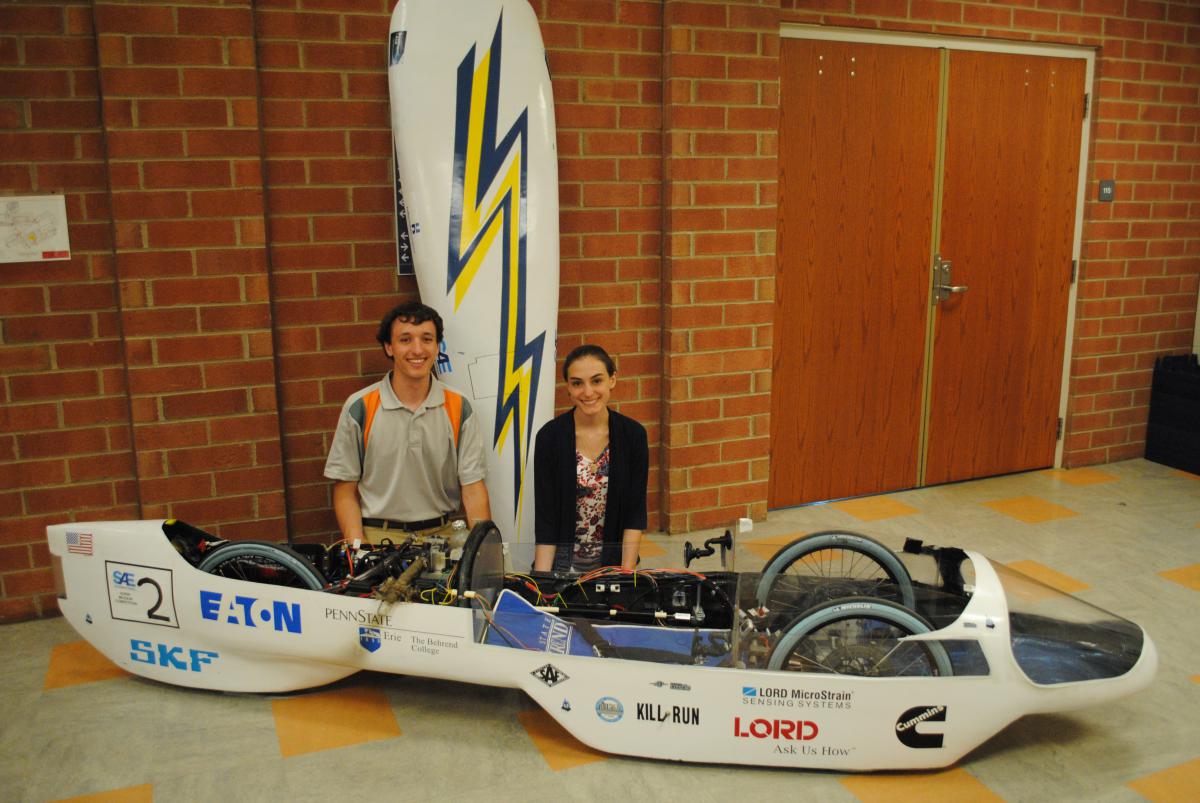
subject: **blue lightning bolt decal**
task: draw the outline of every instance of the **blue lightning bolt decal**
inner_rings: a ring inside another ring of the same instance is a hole
[[[524,486],[524,469],[531,440],[545,332],[526,340],[526,304],[527,294],[526,243],[528,136],[528,109],[523,109],[503,137],[498,139],[497,122],[499,100],[503,19],[501,15],[490,47],[476,64],[476,49],[473,45],[458,67],[453,179],[447,265],[447,293],[454,293],[454,307],[457,311],[485,259],[499,236],[502,272],[500,357],[493,443],[501,451],[510,434],[514,440],[513,454],[515,511],[519,518]]]

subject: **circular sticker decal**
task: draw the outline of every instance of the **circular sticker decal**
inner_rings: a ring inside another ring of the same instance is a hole
[[[600,719],[606,722],[618,722],[623,716],[623,706],[620,701],[612,697],[607,696],[599,699],[595,706],[596,713]]]

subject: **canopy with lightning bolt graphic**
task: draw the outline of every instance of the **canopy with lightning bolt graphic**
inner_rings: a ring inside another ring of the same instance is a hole
[[[537,20],[527,0],[400,0],[392,15],[389,49],[389,82],[395,157],[398,251],[401,271],[415,272],[422,300],[443,315],[446,333],[438,370],[441,380],[468,396],[491,443],[488,484],[492,514],[520,563],[532,558],[533,526],[532,440],[539,427],[552,416],[559,279],[557,158],[551,84]]]

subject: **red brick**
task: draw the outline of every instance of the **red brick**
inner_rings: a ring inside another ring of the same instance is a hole
[[[233,220],[213,220],[202,220],[152,221],[146,224],[149,247],[156,248],[231,245],[236,243]]]
[[[343,129],[350,127],[373,127],[386,128],[390,123],[389,106],[385,98],[374,101],[357,100],[353,101],[311,101],[306,104],[306,122],[308,126]]]
[[[248,404],[245,390],[223,390],[166,396],[161,401],[165,417],[169,420],[248,413]]]
[[[374,43],[366,44],[303,43],[301,49],[304,65],[308,68],[323,68],[362,69],[373,70],[382,68],[383,55],[379,45]]]
[[[180,96],[180,84],[179,69],[163,68],[159,69],[142,67],[131,68],[125,67],[112,67],[104,70],[102,74],[102,81],[106,96],[112,97],[121,96],[143,97],[150,96]]]
[[[51,38],[31,37],[23,38],[24,56],[24,64],[28,66],[94,66],[96,62],[95,44],[93,40],[76,37]]]
[[[54,591],[54,580],[52,572],[48,569],[36,569],[31,571],[11,572],[3,574],[4,593],[7,598],[21,597],[41,593],[46,593]],[[59,492],[59,497],[61,501],[61,492]]]
[[[583,22],[615,22],[615,4],[596,3],[591,0],[557,0],[550,4],[549,11],[553,20],[567,20]]]
[[[139,99],[137,103],[139,125],[146,128],[163,127],[189,128],[194,127],[223,127],[229,124],[229,114],[226,100],[211,100],[193,99],[183,100],[161,99]]]
[[[254,22],[249,8],[193,8],[181,7],[176,10],[178,22],[178,33],[183,36],[194,37],[201,35],[240,36],[245,37],[254,35]]]
[[[142,220],[160,218],[177,218],[187,216],[189,207],[187,192],[166,192],[161,190],[152,192],[132,192],[114,193],[113,198],[113,213],[118,220]]]
[[[186,96],[243,97],[255,97],[258,91],[257,75],[252,69],[214,68],[191,68],[183,71],[182,94]]]
[[[139,37],[131,38],[130,47],[134,64],[189,65],[202,65],[221,64],[223,60],[222,42],[217,38],[196,38],[188,36],[153,37]]]

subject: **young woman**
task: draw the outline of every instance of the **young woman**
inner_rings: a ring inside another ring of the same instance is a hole
[[[641,537],[647,523],[646,498],[648,467],[647,434],[642,424],[607,407],[616,381],[616,367],[611,357],[598,345],[585,344],[574,349],[564,360],[563,375],[573,408],[544,425],[536,436],[534,463],[536,502],[534,571],[587,571],[607,564],[635,568]]]

